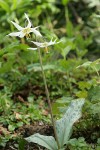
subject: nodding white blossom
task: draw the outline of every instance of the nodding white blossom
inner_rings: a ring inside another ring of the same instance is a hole
[[[40,43],[41,42],[30,41],[33,43],[38,47],[43,48],[45,48],[45,50],[48,54],[48,50],[47,47],[52,45],[60,43],[62,41],[56,42],[58,40],[56,39],[53,41],[51,38],[50,42],[46,42]],[[37,48],[27,48],[30,50],[37,50]]]
[[[29,37],[29,35],[32,31],[36,36],[37,37],[42,37],[41,33],[36,29],[40,26],[38,26],[33,28],[31,28],[32,25],[27,14],[25,12],[25,16],[28,22],[28,25],[24,28],[19,25],[16,23],[12,21],[11,22],[18,30],[20,32],[13,32],[7,35],[9,36],[13,36],[11,37],[16,36],[17,36],[21,38],[25,37],[23,36]]]
[[[53,45],[61,42],[62,41],[56,42],[58,40],[56,39],[53,41],[51,38],[50,42],[46,42],[40,43],[41,42],[30,41],[33,43],[38,47],[42,48],[47,47],[51,45]]]

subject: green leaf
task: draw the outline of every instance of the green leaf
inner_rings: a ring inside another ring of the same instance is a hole
[[[36,64],[31,64],[27,66],[29,72],[33,70],[36,71],[41,71],[41,68],[39,63],[34,63]],[[49,64],[45,64],[47,65],[43,65],[43,69],[46,70],[54,69],[55,67],[55,65]]]
[[[61,53],[65,60],[68,53],[69,53],[72,47],[70,46],[68,46],[64,48],[62,52],[63,53]]]
[[[92,62],[90,61],[88,61],[83,64],[78,66],[77,68],[82,67],[86,67],[90,66]]]
[[[16,9],[18,4],[17,5],[18,1],[17,0],[13,0],[11,9],[14,10]]]
[[[81,113],[82,107],[84,103],[84,99],[76,99],[78,100],[73,100],[67,110],[64,116],[60,120],[56,121],[56,128],[59,141],[60,146],[62,147],[66,144],[67,144],[68,141],[70,137],[73,124],[81,117]]]
[[[74,36],[74,28],[72,23],[69,19],[68,17],[67,19],[67,23],[66,28],[68,37],[70,37],[70,38]]]
[[[83,67],[87,67],[85,68],[89,67],[93,69],[93,70],[97,72],[97,73],[99,77],[99,72],[98,72],[100,69],[100,59],[98,59],[94,61],[93,62],[89,61],[86,62],[81,65],[80,65],[76,68]]]
[[[65,5],[70,1],[68,0],[62,0],[62,4]]]
[[[16,127],[14,126],[16,125],[11,125],[11,123],[8,127],[9,131],[14,131]]]
[[[89,91],[88,92],[88,99],[93,102],[97,102],[95,101],[99,102],[100,100],[100,85],[96,85],[98,86],[91,87]]]
[[[78,91],[76,94],[77,97],[82,98],[86,98],[87,96],[87,91],[85,90],[81,90],[83,91]]]
[[[92,114],[98,115],[96,114],[100,115],[100,102],[99,102],[95,104],[92,104],[90,107],[91,111],[92,109]]]
[[[41,135],[38,133],[35,134],[27,138],[24,139],[27,140],[29,142],[37,143],[38,144],[50,150],[58,150],[56,141],[55,141],[54,137],[50,136],[47,136]]]
[[[0,5],[2,8],[3,9],[7,12],[10,12],[10,8],[8,4],[6,4],[8,3],[3,0],[0,0]]]

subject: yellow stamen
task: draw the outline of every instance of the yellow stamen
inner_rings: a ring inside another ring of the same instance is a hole
[[[45,47],[45,52],[48,53],[48,49],[49,48]]]
[[[31,35],[30,34],[26,34],[26,38],[31,38]]]
[[[23,31],[23,33],[27,34],[30,33],[31,29],[29,28],[25,28]]]
[[[31,30],[30,28],[25,28],[23,31],[24,35],[25,33],[26,38],[31,38],[30,34],[29,34]]]

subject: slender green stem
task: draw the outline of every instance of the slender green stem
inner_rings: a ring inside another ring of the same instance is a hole
[[[45,86],[45,90],[46,94],[49,107],[50,110],[51,120],[53,127],[54,133],[58,147],[59,150],[60,148],[60,147],[58,139],[55,125],[55,121],[53,115],[51,103],[49,95],[49,93],[46,80],[45,74],[43,68],[42,59],[41,54],[39,46],[38,49],[39,57],[41,69],[43,77],[44,84]]]

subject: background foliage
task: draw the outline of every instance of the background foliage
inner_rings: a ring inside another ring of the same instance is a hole
[[[90,144],[97,150],[99,150],[100,146],[100,125],[100,77],[99,79],[100,61],[99,57],[100,55],[100,8],[100,4],[99,0],[38,0],[0,0],[0,47],[0,116],[0,129],[2,126],[3,129],[1,134],[1,128],[0,131],[1,136],[0,139],[0,143],[3,147],[9,139],[13,137],[14,131],[25,124],[29,124],[36,120],[40,120],[44,121],[49,122],[49,118],[45,95],[43,81],[42,83],[41,68],[40,70],[38,55],[36,51],[31,51],[27,50],[28,46],[34,46],[30,44],[30,40],[15,38],[7,37],[6,35],[16,30],[10,21],[12,20],[18,23],[23,27],[25,24],[24,12],[28,14],[34,26],[40,25],[40,31],[44,36],[45,40],[50,41],[51,37],[60,39],[63,41],[59,44],[49,48],[50,53],[46,54],[42,49],[44,68],[46,74],[48,85],[50,92],[50,96],[52,100],[53,111],[56,117],[56,118],[60,118],[64,112],[65,109],[72,100],[76,98],[85,98],[86,100],[85,105],[83,111],[83,116],[79,123],[75,125],[74,131],[76,136],[83,137],[81,138],[73,140],[69,145],[71,150],[84,147],[88,148]],[[34,36],[30,37],[34,39]]]

